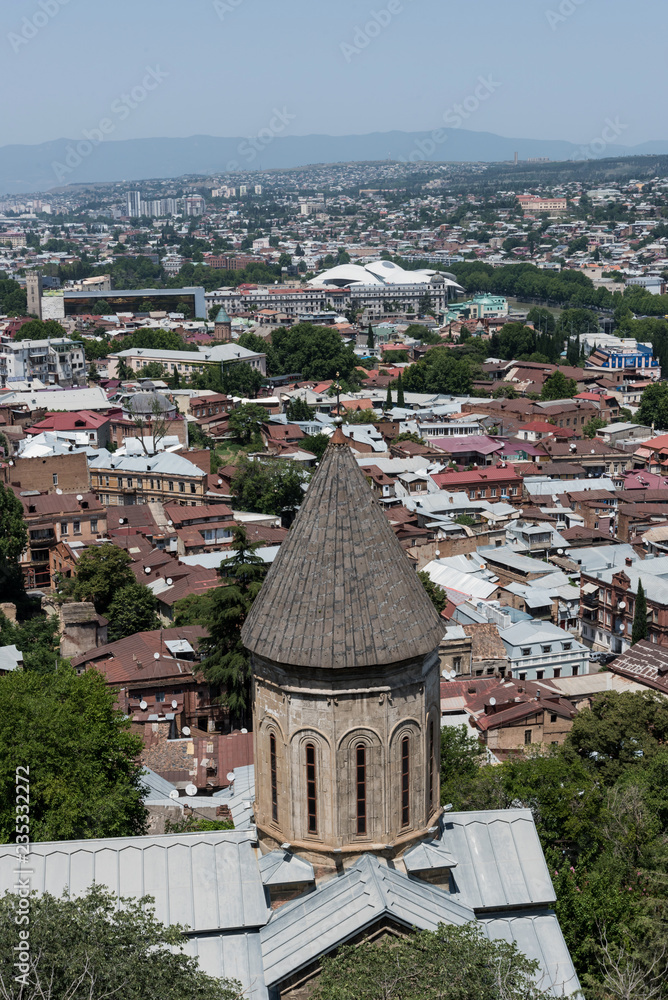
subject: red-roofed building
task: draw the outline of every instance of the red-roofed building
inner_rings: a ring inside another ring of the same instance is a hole
[[[430,476],[440,489],[447,491],[460,491],[467,492],[471,500],[479,499],[496,500],[521,497],[523,489],[523,480],[517,473],[513,464],[501,462],[493,466],[467,471],[457,471],[450,469]]]
[[[70,412],[48,412],[42,420],[25,429],[26,435],[36,435],[46,432],[60,432],[66,435],[85,434],[89,445],[98,448],[106,448],[110,440],[110,415],[85,410]]]
[[[517,436],[522,440],[533,442],[539,441],[548,436],[554,436],[557,429],[554,425],[538,420],[534,420],[526,424],[520,425]]]

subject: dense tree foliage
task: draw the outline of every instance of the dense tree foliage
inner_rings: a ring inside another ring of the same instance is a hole
[[[61,338],[67,336],[66,330],[56,320],[49,320],[43,321],[39,319],[34,319],[26,323],[24,323],[15,335],[14,340],[19,341],[30,339],[40,340]]]
[[[515,943],[488,940],[481,928],[472,923],[459,927],[440,924],[436,931],[420,931],[404,938],[391,935],[375,941],[343,946],[333,957],[325,958],[313,1000],[547,1000],[548,990],[534,983],[538,966],[520,953]]]
[[[100,546],[86,549],[78,560],[76,575],[70,579],[59,580],[59,589],[61,593],[75,601],[88,601],[93,603],[98,613],[105,616],[118,591],[135,583],[135,578],[131,568],[132,559],[127,552],[110,543],[105,543]]]
[[[108,633],[109,642],[128,637],[138,632],[154,630],[160,628],[161,622],[157,612],[158,602],[152,591],[144,584],[133,582],[117,590],[107,610],[107,615],[109,620]]]
[[[461,357],[448,347],[434,347],[419,361],[407,368],[403,376],[403,389],[408,392],[453,394],[464,395],[470,393],[473,379],[476,375],[476,364],[468,357]]]
[[[547,401],[556,400],[570,399],[577,394],[577,382],[573,378],[568,378],[557,368],[551,375],[547,377],[543,385],[541,393],[541,400]]]
[[[343,346],[339,332],[331,327],[321,327],[304,321],[288,329],[276,329],[272,335],[272,344],[280,371],[272,374],[280,374],[298,372],[306,379],[328,380],[337,377],[352,385],[359,382],[356,367],[359,362],[352,349]]]
[[[229,413],[229,429],[242,444],[247,444],[258,435],[262,425],[268,415],[265,408],[259,404],[248,403],[236,407]]]
[[[641,968],[645,984],[665,981],[657,996],[664,999],[668,959],[664,946],[668,931],[668,701],[657,695],[608,692],[595,698],[591,708],[579,711],[564,747],[537,748],[530,757],[513,757],[496,766],[480,766],[469,734],[463,729],[459,742],[448,733],[444,738],[442,762],[442,796],[457,809],[482,809],[524,806],[532,810],[557,893],[557,914],[587,996],[628,1000],[651,995],[643,992],[624,993],[621,980]]]
[[[141,766],[137,760],[143,741],[129,732],[130,722],[115,707],[115,693],[106,686],[105,679],[95,671],[87,671],[79,676],[67,665],[50,674],[41,674],[31,671],[16,671],[0,677],[0,840],[6,843],[13,840],[15,832],[14,791],[16,769],[22,765],[30,768],[30,834],[33,841],[131,835],[145,832],[145,812],[142,802]]]
[[[428,574],[424,571],[419,571],[418,576],[426,592],[439,614],[444,610],[447,603],[447,596],[445,591],[431,580]]]
[[[221,385],[222,391],[231,396],[250,398],[256,397],[265,380],[260,371],[243,362],[239,362],[226,367],[222,375]]]
[[[249,655],[241,640],[241,629],[266,576],[267,568],[261,557],[255,553],[259,543],[250,543],[244,526],[237,526],[234,530],[232,545],[233,556],[222,560],[218,573],[224,585],[211,592],[207,625],[210,635],[201,645],[206,655],[201,668],[210,683],[223,689],[221,698],[229,707],[233,720],[243,725],[250,722],[251,704],[251,675]]]
[[[289,460],[274,459],[266,462],[254,461],[245,458],[240,460],[231,483],[231,490],[235,500],[235,509],[282,516],[289,521],[303,500],[304,492],[302,487],[305,480],[305,474],[296,463]]]
[[[20,500],[11,490],[0,483],[0,601],[16,601],[21,599],[24,592],[23,576],[20,567],[20,556],[26,547],[28,537],[23,515],[23,508]]]
[[[640,406],[636,413],[636,422],[652,427],[658,431],[668,429],[668,382],[662,381],[653,383],[645,388],[642,394]]]
[[[152,897],[124,898],[120,908],[113,893],[99,885],[93,885],[82,896],[57,898],[47,894],[31,898],[26,969],[17,969],[16,964],[23,925],[17,922],[20,897],[9,894],[0,899],[0,987],[3,1000],[38,1000],[43,997],[64,1000],[100,1000],[111,997],[121,997],[125,1000],[240,1000],[244,996],[239,983],[212,978],[200,970],[197,959],[188,957],[181,950],[187,939],[183,928],[177,925],[165,926],[156,919]]]
[[[24,669],[42,673],[52,673],[60,663],[59,648],[59,618],[55,615],[47,616],[43,614],[37,614],[20,622],[12,622],[0,611],[0,645],[14,645],[23,653]]]

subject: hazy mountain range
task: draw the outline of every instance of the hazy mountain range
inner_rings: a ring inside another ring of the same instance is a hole
[[[107,137],[96,143],[84,138],[58,140],[37,145],[8,145],[0,148],[0,192],[7,194],[42,192],[71,183],[129,181],[197,174],[206,175],[231,171],[299,167],[313,164],[391,160],[415,160],[465,162],[500,162],[512,160],[516,151],[521,159],[548,157],[551,161],[668,153],[668,141],[660,140],[633,147],[606,144],[593,138],[589,146],[557,140],[516,139],[458,128],[443,128],[434,132],[392,132],[342,136],[317,135],[264,137],[264,145],[257,139],[204,136],[119,140]]]

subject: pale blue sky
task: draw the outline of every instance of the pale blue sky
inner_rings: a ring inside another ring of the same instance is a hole
[[[29,0],[13,0],[0,6],[5,98],[0,109],[0,144],[36,143],[62,137],[74,138],[97,126],[122,96],[139,86],[125,118],[115,113],[113,139],[193,135],[248,136],[267,126],[276,108],[295,116],[283,134],[338,134],[438,128],[445,112],[475,93],[481,76],[494,81],[494,91],[465,122],[465,127],[514,137],[557,138],[586,144],[599,136],[607,118],[625,125],[618,142],[626,146],[668,136],[664,98],[668,73],[665,55],[666,0],[495,0],[331,0]],[[140,90],[148,67],[166,77],[149,92]]]

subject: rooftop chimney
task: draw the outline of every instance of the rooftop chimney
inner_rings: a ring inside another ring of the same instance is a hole
[[[625,560],[625,563],[627,567],[631,567],[633,564],[633,560],[631,557],[627,556]]]

